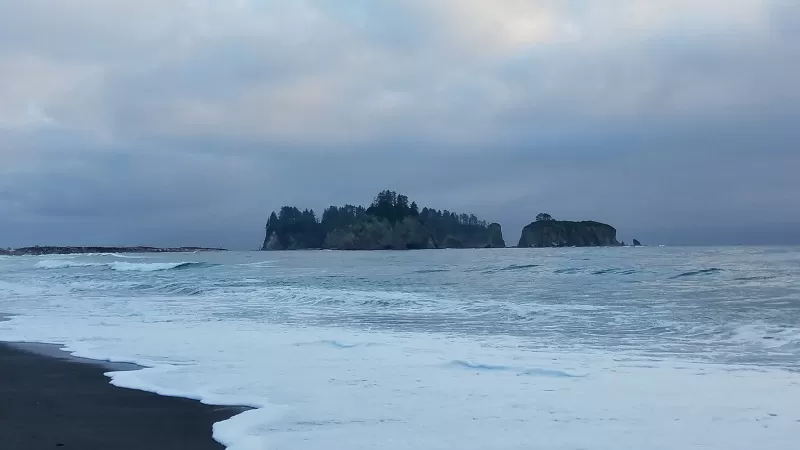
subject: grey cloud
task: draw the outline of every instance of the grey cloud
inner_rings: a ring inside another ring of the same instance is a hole
[[[1,129],[2,119],[23,113],[0,104],[0,227],[1,245],[60,243],[257,246],[268,211],[289,203],[320,209],[336,203],[367,203],[378,189],[394,188],[427,205],[475,213],[504,225],[508,242],[515,242],[520,229],[540,210],[568,219],[592,218],[616,224],[625,240],[635,237],[672,244],[798,241],[800,186],[793,168],[800,167],[796,121],[800,116],[799,10],[781,1],[765,3],[766,24],[723,14],[686,28],[673,21],[616,28],[599,23],[591,3],[571,2],[572,9],[553,8],[562,20],[579,24],[592,40],[576,40],[568,35],[529,42],[510,32],[482,45],[483,27],[502,27],[504,18],[467,17],[473,29],[418,2],[295,2],[290,11],[222,8],[211,15],[202,1],[192,12],[168,2],[122,2],[112,5],[86,0],[69,8],[39,1],[0,5],[0,80],[4,58],[39,58],[51,72],[69,66],[75,83],[35,97],[35,105],[55,123]],[[468,1],[462,9],[495,7]],[[731,4],[755,8],[756,2],[740,0]],[[53,32],[46,41],[35,29]]]

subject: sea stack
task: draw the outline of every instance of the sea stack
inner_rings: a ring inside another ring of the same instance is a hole
[[[506,244],[503,238],[501,225],[497,223],[493,223],[488,226],[489,242],[486,248],[505,248]]]
[[[588,247],[617,246],[621,245],[616,238],[616,229],[610,225],[593,221],[561,221],[555,220],[547,214],[539,214],[536,221],[525,227],[522,231],[518,247],[525,248],[568,247]]]

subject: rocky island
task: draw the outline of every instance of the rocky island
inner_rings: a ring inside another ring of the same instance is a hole
[[[313,210],[300,210],[296,207],[286,206],[271,214],[266,226],[266,234],[261,250],[331,249],[336,250],[401,250],[455,248],[505,248],[501,226],[495,223],[488,224],[471,214],[457,214],[453,212],[426,208],[420,210],[416,202],[410,202],[407,196],[387,190],[380,193],[369,207],[347,205],[342,207],[332,206],[326,209],[319,220]]]
[[[526,226],[522,231],[518,246],[519,248],[573,247],[621,246],[616,237],[617,230],[610,225],[593,221],[582,221],[578,222],[568,221],[559,221],[552,218],[549,214],[543,213],[536,216],[536,221]]]

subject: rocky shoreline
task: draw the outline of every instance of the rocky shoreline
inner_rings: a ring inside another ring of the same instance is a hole
[[[142,246],[124,247],[88,246],[34,246],[14,249],[0,249],[0,255],[15,256],[34,256],[56,254],[75,254],[126,253],[185,253],[215,251],[226,251],[225,249],[219,248],[191,247],[180,247],[166,248]]]

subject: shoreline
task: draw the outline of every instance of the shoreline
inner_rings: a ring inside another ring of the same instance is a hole
[[[0,249],[0,255],[9,256],[32,256],[55,255],[90,254],[110,254],[114,253],[118,254],[135,253],[185,253],[208,252],[223,252],[228,250],[221,248],[193,247],[161,247],[139,246],[123,246],[119,247],[115,246],[35,246],[12,249]]]
[[[0,342],[0,437],[4,450],[27,450],[35,448],[60,448],[82,450],[105,450],[111,448],[122,450],[168,450],[180,448],[190,448],[198,450],[224,450],[224,446],[212,438],[213,425],[250,409],[236,406],[210,406],[188,398],[161,396],[155,393],[113,386],[105,372],[138,370],[142,367],[135,364],[91,360],[73,356],[54,344]]]

